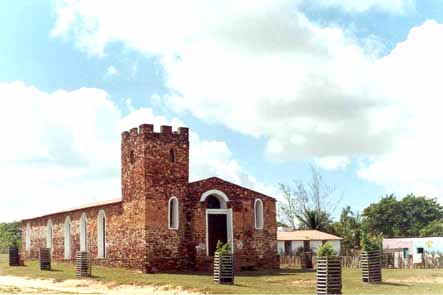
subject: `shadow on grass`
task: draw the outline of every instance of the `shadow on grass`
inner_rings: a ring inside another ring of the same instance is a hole
[[[298,269],[277,269],[273,270],[266,270],[268,271],[259,270],[253,271],[255,270],[242,271],[235,274],[236,277],[250,277],[271,276],[282,276],[298,274],[307,273],[314,273],[317,271],[310,269],[304,269],[306,270]],[[157,272],[152,274],[161,274],[168,275],[168,274],[197,276],[212,276],[212,272],[194,271],[187,272]]]
[[[386,282],[382,282],[380,283],[379,284],[379,285],[394,286],[407,286],[405,287],[411,286],[407,284],[395,283]]]
[[[276,269],[278,270],[260,271],[246,271],[235,274],[238,276],[252,277],[263,276],[282,276],[298,274],[309,273],[314,273],[317,271],[310,269]]]
[[[63,272],[63,270],[55,269],[46,270],[42,270],[38,269],[38,271],[45,272]]]

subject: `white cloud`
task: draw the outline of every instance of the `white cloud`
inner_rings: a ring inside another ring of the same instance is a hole
[[[401,111],[402,117],[401,130],[398,131],[400,135],[394,146],[387,153],[371,158],[360,167],[359,174],[362,178],[375,182],[399,193],[410,193],[425,194],[436,197],[443,197],[443,185],[441,181],[443,177],[443,158],[441,154],[443,147],[443,138],[440,134],[443,123],[441,94],[443,90],[440,77],[443,66],[441,55],[443,48],[443,40],[437,37],[443,35],[443,25],[432,21],[427,21],[422,25],[411,30],[407,40],[397,45],[390,54],[381,59],[377,64],[378,71],[384,92],[396,101],[396,107]],[[381,124],[390,119],[388,115],[379,117]]]
[[[19,82],[0,85],[0,96],[4,99],[0,100],[0,132],[5,136],[0,147],[0,175],[2,182],[0,193],[2,202],[2,209],[0,213],[0,221],[34,216],[54,210],[80,205],[86,201],[91,202],[119,197],[119,178],[118,174],[119,156],[119,145],[118,138],[121,113],[112,102],[108,100],[106,91],[86,87],[73,91],[59,91],[47,93]]]
[[[210,5],[205,1],[195,0],[171,10],[169,0],[160,3],[144,2],[115,2],[103,10],[101,1],[70,1],[61,6],[58,20],[54,29],[54,35],[74,36],[78,46],[93,54],[102,54],[106,45],[112,42],[120,42],[143,53],[160,57],[165,69],[167,86],[173,94],[166,98],[169,106],[178,111],[186,111],[203,120],[221,123],[234,130],[253,136],[262,136],[268,139],[267,155],[276,160],[301,159],[308,157],[344,156],[361,152],[378,153],[387,149],[385,137],[392,137],[392,125],[374,125],[374,117],[390,108],[389,104],[378,95],[374,95],[370,81],[373,77],[370,66],[373,59],[357,41],[350,38],[339,28],[317,26],[296,10],[292,1],[277,0],[245,1],[241,2],[211,1]],[[65,19],[72,20],[68,25]],[[360,132],[369,129],[370,133]]]
[[[415,0],[349,0],[320,0],[312,1],[306,0],[305,3],[309,5],[318,7],[335,8],[339,8],[348,12],[356,12],[360,13],[365,12],[371,10],[375,10],[382,11],[395,14],[402,14],[414,8]]]
[[[350,163],[350,159],[346,157],[340,156],[329,156],[331,157],[327,157],[319,158],[315,159],[315,165],[319,167],[326,170],[330,170],[343,169],[347,167]]]
[[[115,67],[111,65],[111,66],[108,67],[105,74],[106,77],[110,77],[113,76],[118,75],[119,72],[118,71]]]
[[[120,181],[120,133],[143,123],[154,123],[157,131],[160,125],[184,126],[178,118],[169,119],[154,114],[151,108],[134,109],[127,115],[123,115],[110,99],[104,90],[89,88],[83,88],[72,91],[59,91],[47,93],[19,82],[4,84],[0,84],[0,97],[4,98],[0,103],[0,132],[4,137],[0,149],[0,176],[2,183],[0,194],[2,205],[0,212],[0,221],[14,220],[52,212],[93,202],[118,198],[121,196]],[[266,188],[247,173],[234,159],[227,145],[222,141],[203,141],[196,133],[191,133],[191,175],[192,179],[220,176],[236,183],[258,189]]]
[[[171,10],[171,2],[115,2],[104,10],[102,1],[71,1],[60,6],[58,21],[53,31],[55,36],[73,37],[77,45],[91,54],[102,54],[109,43],[118,42],[149,56],[158,56],[164,66],[166,83],[171,93],[166,99],[169,106],[179,112],[188,112],[205,121],[223,124],[231,129],[248,135],[265,138],[267,142],[266,154],[275,160],[314,159],[326,169],[344,168],[353,156],[368,158],[360,168],[359,176],[394,190],[409,190],[419,193],[426,192],[443,193],[440,181],[443,176],[440,152],[443,146],[439,136],[442,104],[438,94],[442,92],[440,77],[443,43],[439,37],[443,34],[442,26],[432,20],[412,29],[406,41],[398,44],[386,57],[378,58],[378,43],[357,40],[343,28],[322,26],[313,23],[300,12],[292,1],[277,0],[267,1],[211,1],[210,5],[205,1],[188,1]],[[413,1],[324,1],[315,4],[359,12],[373,9],[404,12],[415,5]]]

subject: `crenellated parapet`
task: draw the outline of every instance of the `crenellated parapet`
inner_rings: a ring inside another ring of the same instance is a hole
[[[172,126],[164,125],[160,125],[160,132],[154,132],[154,124],[142,124],[137,128],[133,128],[128,131],[122,132],[122,141],[133,140],[141,135],[145,138],[152,139],[158,138],[159,139],[172,140],[189,141],[189,128],[185,127],[179,127],[177,130],[173,131]]]

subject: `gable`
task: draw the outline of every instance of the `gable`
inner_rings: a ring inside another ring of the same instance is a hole
[[[263,200],[276,201],[275,198],[269,196],[264,194],[241,186],[217,177],[209,178],[189,183],[189,192],[193,195],[198,194],[202,194],[207,191],[214,189],[220,190],[221,191],[228,195],[229,199],[253,199],[258,197]]]

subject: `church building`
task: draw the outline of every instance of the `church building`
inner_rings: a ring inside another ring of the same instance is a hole
[[[22,221],[23,242],[21,252],[24,259],[38,259],[39,248],[46,247],[51,249],[52,260],[74,261],[76,251],[88,251],[94,264],[100,265],[124,267],[145,272],[198,270],[209,271],[212,266],[213,256],[217,241],[228,242],[232,245],[236,271],[247,269],[267,269],[279,267],[277,251],[276,199],[215,177],[189,183],[189,129],[180,127],[177,131],[173,131],[171,126],[161,126],[160,132],[154,132],[153,124],[145,124],[122,133],[121,150],[121,175],[122,197],[118,199],[67,210]]]

